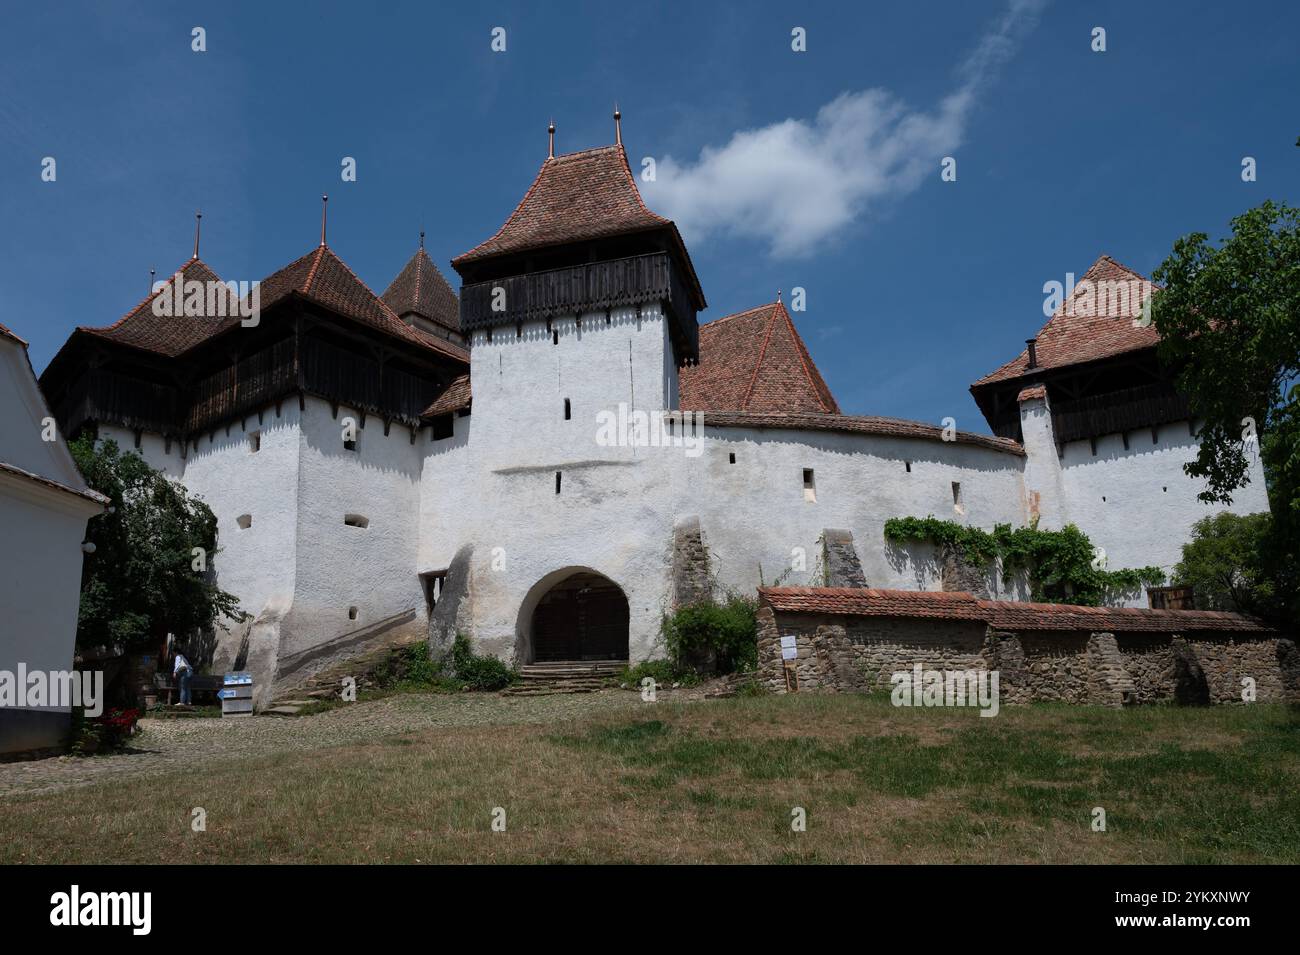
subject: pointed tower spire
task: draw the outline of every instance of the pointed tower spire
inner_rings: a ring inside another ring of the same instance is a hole
[[[326,246],[327,209],[328,195],[322,194],[322,210],[321,231],[320,246]]]
[[[192,258],[197,260],[199,255],[201,224],[202,213],[198,211],[195,212],[196,224],[194,247]]]
[[[613,117],[615,122],[616,136],[616,145],[622,145],[621,134],[621,113],[619,110],[617,103],[615,103]]]
[[[553,119],[549,122],[548,129],[548,158],[554,158],[555,153],[554,148],[555,125]]]

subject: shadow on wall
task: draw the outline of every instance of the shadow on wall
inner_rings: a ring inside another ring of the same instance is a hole
[[[942,566],[937,548],[932,545],[920,543],[897,544],[891,541],[885,541],[884,552],[886,561],[893,570],[901,575],[911,574],[916,590],[922,591],[930,589],[927,583],[941,579]]]

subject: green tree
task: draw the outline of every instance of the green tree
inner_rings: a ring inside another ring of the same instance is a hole
[[[1176,240],[1172,253],[1152,275],[1164,288],[1152,298],[1151,320],[1161,335],[1160,357],[1178,372],[1178,386],[1189,398],[1194,414],[1204,422],[1197,459],[1184,466],[1188,475],[1207,479],[1201,499],[1212,502],[1230,502],[1234,492],[1248,484],[1251,459],[1259,453],[1265,470],[1278,533],[1294,533],[1300,526],[1300,210],[1270,201],[1231,220],[1232,234],[1216,249],[1201,232]]]
[[[1183,546],[1182,560],[1175,566],[1174,579],[1177,584],[1193,587],[1198,609],[1238,611],[1262,617],[1283,625],[1296,620],[1300,577],[1294,548],[1279,547],[1272,516],[1267,513],[1244,515],[1224,512],[1201,519],[1194,525],[1192,540]]]
[[[221,618],[246,619],[234,596],[216,587],[209,564],[217,549],[217,521],[208,505],[147,464],[138,453],[123,453],[111,439],[98,445],[86,434],[70,444],[75,460],[90,486],[111,499],[109,511],[89,521],[87,539],[95,548],[84,560],[77,636],[78,646],[117,645],[129,649],[158,649],[168,632],[183,636],[216,624]]]

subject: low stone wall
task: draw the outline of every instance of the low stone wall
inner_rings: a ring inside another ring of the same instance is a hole
[[[759,679],[776,692],[787,692],[781,636],[794,636],[797,654],[793,664],[798,690],[856,692],[890,688],[890,675],[920,666],[926,670],[998,670],[1001,702],[1011,704],[1042,701],[1111,706],[1165,702],[1191,704],[1243,702],[1243,678],[1253,678],[1257,702],[1300,702],[1300,654],[1292,640],[1274,635],[1198,633],[1191,639],[1175,634],[1119,634],[1078,631],[1029,631],[1018,633],[994,629],[981,621],[789,612],[762,605],[758,614]]]

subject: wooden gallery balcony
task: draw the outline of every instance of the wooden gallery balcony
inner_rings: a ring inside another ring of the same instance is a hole
[[[463,285],[460,297],[460,324],[465,333],[568,315],[580,315],[642,304],[659,303],[668,317],[679,361],[698,359],[698,327],[694,302],[669,253],[657,252],[510,276]]]

